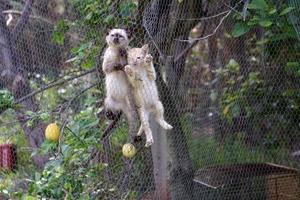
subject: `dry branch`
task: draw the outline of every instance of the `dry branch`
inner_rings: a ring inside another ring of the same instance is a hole
[[[192,44],[196,41],[203,40],[208,38],[216,34],[218,30],[221,26],[227,17],[233,12],[238,12],[234,9],[242,2],[244,1],[243,0],[239,1],[234,7],[232,7],[224,3],[223,4],[231,9],[226,11],[225,11],[218,14],[214,16],[211,17],[214,18],[216,16],[220,16],[224,14],[227,14],[223,16],[220,21],[216,28],[213,31],[213,32],[203,37],[194,38],[186,40],[178,39],[174,39],[177,41],[184,42],[188,42]]]
[[[29,18],[34,19],[45,22],[45,23],[49,24],[53,24],[54,23],[40,16],[32,15],[30,15]],[[17,10],[6,10],[1,12],[4,14],[5,14],[20,15],[18,16],[22,15],[22,12]]]
[[[87,71],[85,71],[85,72],[75,76],[69,78],[64,80],[60,80],[58,81],[43,87],[38,90],[34,91],[23,97],[15,101],[16,104],[21,102],[29,98],[46,90],[53,87],[64,84],[65,83],[80,77],[84,76],[93,72],[97,69],[95,68],[92,69]]]
[[[218,30],[221,26],[226,18],[230,15],[232,11],[230,10],[231,11],[227,11],[227,14],[221,18],[221,19],[218,25],[217,26],[213,31],[213,32],[203,37],[188,39],[190,40],[175,39],[177,41],[184,42],[188,42],[193,43],[193,42],[206,39],[216,34]]]
[[[120,119],[122,114],[120,111],[116,116],[116,117],[108,126],[104,131],[102,135],[102,140],[103,140],[109,136],[111,131],[113,130]]]

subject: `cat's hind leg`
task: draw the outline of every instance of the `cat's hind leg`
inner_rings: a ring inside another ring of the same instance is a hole
[[[155,106],[155,120],[159,123],[161,127],[167,130],[174,128],[170,125],[170,124],[166,122],[163,115],[164,115],[164,109],[162,103],[159,101],[158,101]]]
[[[144,130],[146,137],[146,142],[145,147],[147,147],[151,146],[154,142],[151,129],[150,130],[149,118],[149,114],[145,109],[141,108],[140,110],[139,108],[139,113],[141,122],[141,126],[140,130]],[[142,131],[140,132],[139,130],[140,134]]]
[[[139,130],[137,134],[137,136],[141,136],[144,130],[143,127],[143,125],[141,123]]]
[[[124,104],[122,105],[121,109],[126,116],[128,123],[129,128],[129,132],[132,138],[134,138],[137,131],[137,115],[135,107],[133,105],[132,99],[130,97],[126,97],[125,100]]]

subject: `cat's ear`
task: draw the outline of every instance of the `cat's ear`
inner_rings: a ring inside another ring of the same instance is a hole
[[[148,54],[149,52],[149,46],[150,45],[146,44],[142,46],[142,49],[145,54]]]
[[[106,31],[106,35],[109,35],[112,29],[113,28],[108,27]]]

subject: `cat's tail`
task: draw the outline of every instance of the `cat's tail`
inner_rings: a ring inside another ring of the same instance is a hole
[[[162,128],[165,128],[163,129],[168,130],[173,129],[173,126],[168,123],[164,120],[159,120],[158,122]]]

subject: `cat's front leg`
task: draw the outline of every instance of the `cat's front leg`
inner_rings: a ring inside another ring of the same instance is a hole
[[[145,68],[147,72],[147,77],[148,75],[149,80],[151,80],[151,81],[156,79],[156,74],[153,64],[153,56],[152,58],[151,54],[147,54],[145,58],[145,64],[146,62]]]
[[[124,72],[125,72],[129,82],[132,87],[136,87],[136,83],[135,78],[136,80],[136,74],[135,72],[130,65],[126,65],[124,68]]]

